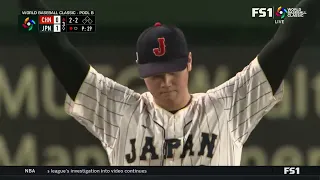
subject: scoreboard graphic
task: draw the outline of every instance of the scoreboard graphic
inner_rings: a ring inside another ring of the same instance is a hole
[[[46,33],[54,33],[69,32],[90,33],[95,32],[96,28],[96,24],[95,11],[21,11],[18,20],[18,27],[20,32]]]

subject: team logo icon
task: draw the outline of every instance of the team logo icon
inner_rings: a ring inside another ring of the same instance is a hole
[[[282,7],[281,5],[280,8],[279,6],[275,14],[276,16],[282,18],[280,19],[284,19],[288,13],[288,10],[287,9]]]
[[[166,51],[165,38],[161,37],[163,38],[159,38],[157,39],[159,46],[158,48],[154,48],[153,51],[154,55],[159,57],[165,55]]]
[[[22,26],[24,29],[28,29],[28,31],[31,31],[32,30],[34,25],[36,24],[34,20],[33,20],[28,17],[24,20],[24,24],[23,22]]]

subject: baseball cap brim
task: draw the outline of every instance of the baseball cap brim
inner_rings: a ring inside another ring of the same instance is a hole
[[[144,78],[156,75],[167,73],[175,72],[184,70],[187,66],[188,61],[188,57],[184,57],[182,58],[178,58],[173,60],[162,62],[156,62],[144,64],[138,64],[138,68],[139,72],[141,78]]]

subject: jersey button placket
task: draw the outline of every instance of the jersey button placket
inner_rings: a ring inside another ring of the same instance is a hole
[[[175,132],[176,134],[175,129],[175,121],[177,120],[177,116],[175,113],[175,116],[174,114],[170,123],[170,130],[173,129],[171,130],[173,131],[169,131],[173,133],[173,137],[170,138],[174,138],[175,136]],[[175,158],[171,158],[170,161],[170,166],[174,166],[174,162],[173,159]]]
[[[172,133],[171,128],[173,122],[174,124],[175,118],[175,117],[176,116],[172,115],[167,122],[166,127],[166,134],[165,139],[167,139],[171,138],[170,134]],[[173,163],[172,159],[167,159],[167,158],[164,160],[165,164],[164,162],[165,167],[167,165],[171,166]],[[167,143],[163,143],[165,144],[165,152],[164,150],[165,154],[164,156],[166,157],[168,152],[167,153],[168,147]]]

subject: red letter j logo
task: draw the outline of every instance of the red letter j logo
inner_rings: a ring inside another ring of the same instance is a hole
[[[153,51],[153,52],[155,55],[156,56],[162,56],[166,53],[165,38],[158,38],[159,47],[158,48],[154,48]]]

